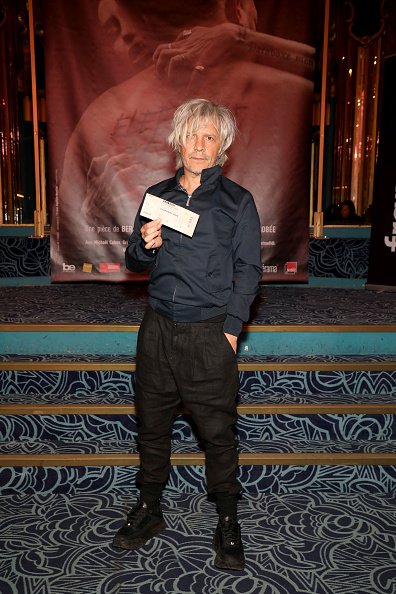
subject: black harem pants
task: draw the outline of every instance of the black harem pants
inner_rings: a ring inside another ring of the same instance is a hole
[[[197,428],[201,444],[205,452],[207,487],[209,494],[223,493],[236,494],[242,489],[237,479],[238,458],[234,428],[237,416],[236,401],[239,384],[237,358],[223,331],[224,319],[215,318],[197,322],[175,322],[159,314],[149,307],[146,312],[139,331],[137,350],[137,365],[135,391],[138,420],[138,437],[140,456],[140,467],[137,477],[137,485],[141,488],[165,483],[170,473],[171,435],[176,409],[181,403],[187,407]]]

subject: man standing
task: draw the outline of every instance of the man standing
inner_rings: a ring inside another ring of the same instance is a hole
[[[237,339],[256,293],[261,275],[260,248],[260,223],[252,195],[248,191],[222,175],[221,168],[227,158],[225,152],[234,140],[236,129],[234,117],[228,109],[205,99],[193,99],[181,105],[175,112],[169,141],[176,152],[179,169],[174,177],[148,188],[149,193],[200,215],[192,238],[162,225],[159,220],[147,222],[138,212],[126,252],[126,267],[133,271],[150,270],[149,305],[140,328],[137,348],[136,403],[139,420],[138,435],[141,461],[137,481],[140,499],[115,537],[113,546],[135,550],[163,530],[165,525],[160,506],[160,495],[170,472],[171,432],[175,411],[180,402],[187,406],[196,425],[205,450],[208,494],[215,498],[219,519],[214,538],[215,567],[239,570],[244,568],[244,555],[237,515],[237,501],[241,488],[237,478],[237,453],[234,430],[237,415],[236,398],[239,384],[236,354]]]

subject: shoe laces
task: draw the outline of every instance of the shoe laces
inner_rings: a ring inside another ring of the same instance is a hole
[[[140,502],[127,514],[127,526],[135,526],[139,525],[142,520],[149,512],[147,504],[144,502]]]
[[[238,532],[238,524],[236,519],[227,515],[226,517],[222,518],[221,523],[224,539],[227,545],[234,546],[238,544],[239,537]]]

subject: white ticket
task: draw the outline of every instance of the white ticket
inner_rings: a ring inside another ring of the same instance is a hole
[[[188,209],[182,207],[151,194],[147,193],[144,200],[140,214],[143,217],[153,220],[160,219],[162,224],[191,237],[194,233],[199,217],[199,215]]]

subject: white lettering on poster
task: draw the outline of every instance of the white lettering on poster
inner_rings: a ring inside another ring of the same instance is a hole
[[[63,271],[66,272],[75,272],[76,268],[74,264],[71,264],[63,263]]]
[[[392,235],[386,236],[384,237],[384,241],[386,246],[391,249],[391,250],[393,254],[396,250],[396,185],[395,188],[395,198],[393,216],[394,219],[393,224]]]
[[[263,272],[266,273],[277,273],[278,271],[278,266],[276,265],[263,265]]]
[[[261,232],[264,233],[276,233],[276,225],[269,225],[265,226],[261,226]]]

